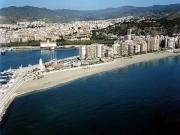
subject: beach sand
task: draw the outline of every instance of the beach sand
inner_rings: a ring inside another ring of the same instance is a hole
[[[75,68],[63,71],[59,71],[45,75],[44,78],[38,80],[34,80],[26,82],[16,91],[16,94],[20,96],[31,92],[35,92],[41,90],[42,90],[59,85],[61,85],[68,82],[84,77],[99,73],[103,72],[120,68],[123,68],[132,64],[143,62],[160,59],[172,56],[175,56],[180,55],[179,53],[163,52],[160,52],[156,53],[151,53],[139,55],[134,56],[130,58],[130,57],[121,58],[117,59],[114,61],[107,63],[100,64],[87,67],[85,67]]]

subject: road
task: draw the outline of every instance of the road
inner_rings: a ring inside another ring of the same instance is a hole
[[[10,101],[11,103],[11,100],[15,97],[15,93],[18,88],[25,82],[24,77],[28,72],[28,71],[32,71],[35,68],[37,68],[37,65],[31,67],[27,67],[19,69],[16,70],[17,74],[17,77],[13,83],[13,85],[9,87],[5,93],[0,95],[0,116],[1,118],[3,114],[5,110],[5,108],[6,110],[8,106],[7,106]]]

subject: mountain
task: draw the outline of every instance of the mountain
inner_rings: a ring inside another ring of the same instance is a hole
[[[156,5],[148,7],[143,7],[125,6],[117,8],[111,8],[99,10],[86,10],[88,11],[72,10],[65,9],[51,10],[52,9],[34,7],[30,6],[18,7],[13,6],[5,8],[0,9],[0,22],[7,21],[12,22],[12,23],[17,21],[18,20],[31,20],[29,21],[37,20],[41,20],[55,22],[66,22],[78,20],[82,20],[103,19],[107,19],[114,18],[131,15],[136,16],[163,16],[178,12],[180,12],[180,4],[171,4],[169,5]]]

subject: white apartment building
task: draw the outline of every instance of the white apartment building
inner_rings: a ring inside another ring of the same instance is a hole
[[[116,43],[112,45],[113,53],[115,55],[121,55],[121,48],[120,44]]]
[[[104,54],[103,55],[104,50],[103,52],[104,46],[103,44],[93,44],[96,46],[97,50],[97,56],[98,58],[102,58]]]
[[[104,48],[104,45],[102,44],[94,44],[90,45],[84,45],[80,46],[79,50],[80,58],[81,59],[89,59],[102,58],[104,55],[104,50],[103,52]]]
[[[167,47],[171,49],[175,48],[175,38],[173,37],[169,37],[167,41]]]
[[[87,46],[83,45],[82,46],[81,45],[79,49],[80,59],[85,59],[86,57],[86,47]]]

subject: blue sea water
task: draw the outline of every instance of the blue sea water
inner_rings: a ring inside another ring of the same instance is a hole
[[[6,55],[2,56],[0,56],[0,72],[1,72],[10,68],[19,68],[19,66],[28,66],[30,64],[32,65],[37,64],[39,63],[39,59],[42,58],[43,62],[46,62],[54,58],[60,59],[70,57],[75,56],[79,54],[79,50],[78,49],[70,48],[71,49],[57,50],[53,51],[43,50],[33,50],[21,51],[7,52]]]
[[[166,134],[173,135],[180,135],[180,61],[180,57],[170,57],[165,59],[141,63],[135,64],[125,68],[106,72],[83,78],[64,85],[52,88],[45,91],[34,93],[17,98],[12,104],[8,110],[7,114],[0,129],[0,133],[3,135],[157,135],[162,135]]]

